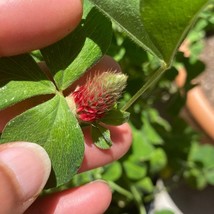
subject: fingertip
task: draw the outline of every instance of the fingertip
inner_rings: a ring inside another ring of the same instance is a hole
[[[93,67],[91,70],[95,70],[95,71],[97,70],[102,72],[103,71],[110,70],[118,72],[121,72],[121,68],[119,64],[111,57],[107,55],[103,56],[103,58],[94,66]]]
[[[115,142],[125,142],[126,146],[126,148],[124,148],[124,152],[126,152],[129,147],[131,146],[132,140],[132,130],[129,124],[127,123],[125,123],[119,126],[110,126],[111,137],[114,143]]]
[[[84,213],[91,214],[97,214],[104,213],[108,207],[111,201],[112,197],[111,189],[106,182],[102,181],[95,181],[85,185],[54,194],[40,199],[28,209],[27,213],[32,214],[40,212],[41,213],[47,213],[51,214],[58,213],[71,213],[86,214]]]
[[[96,189],[98,190],[97,193],[96,197],[94,197],[92,203],[90,204],[91,208],[93,211],[96,204],[96,207],[99,202],[99,207],[97,208],[95,212],[91,212],[91,214],[98,213],[96,214],[104,213],[108,208],[111,202],[112,198],[112,191],[108,183],[103,180],[97,180],[88,184],[91,189],[97,188]],[[102,198],[101,200],[97,200],[98,198]]]
[[[130,147],[132,142],[132,133],[131,128],[128,123],[125,123],[119,126],[109,126],[109,129],[111,134],[111,138],[113,143],[112,148],[111,148],[113,152],[112,151],[112,156],[113,160],[117,160],[119,159],[126,154]]]
[[[82,0],[69,0],[61,1],[59,5],[59,0],[37,0],[25,1],[19,0],[17,1],[3,1],[0,6],[1,14],[0,24],[1,28],[0,39],[0,56],[5,56],[18,54],[37,49],[44,47],[53,43],[62,38],[74,29],[81,20],[82,12]]]

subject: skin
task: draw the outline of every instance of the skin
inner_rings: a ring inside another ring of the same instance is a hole
[[[1,208],[0,213],[6,214],[15,213],[39,213],[43,214],[62,213],[85,213],[87,207],[87,213],[97,214],[102,213],[106,210],[110,203],[111,199],[111,191],[107,184],[102,181],[98,181],[41,198],[36,198],[44,186],[49,176],[51,165],[46,152],[38,145],[28,142],[11,142],[6,144],[0,145],[0,180],[1,184],[0,193]],[[8,56],[21,53],[46,46],[58,40],[74,29],[80,21],[82,13],[82,4],[80,0],[64,0],[59,4],[57,0],[36,0],[26,1],[18,0],[14,1],[2,0],[0,4],[0,24],[1,28],[0,35],[0,56]],[[100,150],[93,145],[88,129],[84,129],[85,143],[85,154],[83,163],[79,171],[81,172],[107,164],[123,156],[129,148],[132,140],[131,130],[128,124],[116,127],[110,127],[112,139],[114,143],[112,147],[107,151]],[[29,100],[22,103],[7,110],[0,112],[0,131],[3,129],[7,121],[24,110],[40,102],[41,96],[39,99]],[[97,69],[103,70],[110,69],[120,70],[119,66],[109,57],[105,57],[89,72],[93,72]]]

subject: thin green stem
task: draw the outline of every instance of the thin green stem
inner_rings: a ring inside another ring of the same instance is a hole
[[[115,183],[111,181],[108,181],[108,183],[112,189],[116,191],[122,195],[126,196],[129,200],[132,200],[133,198],[132,193],[123,188]]]
[[[123,111],[126,111],[137,99],[151,87],[158,81],[167,68],[166,64],[164,63],[162,63],[162,66],[153,73],[146,82],[140,89],[140,90],[136,92],[136,93],[122,108]]]
[[[138,209],[139,209],[139,213],[142,214],[146,214],[146,210],[143,203],[142,198],[142,196],[138,191],[134,185],[131,185],[131,191],[134,197],[134,200],[137,205]]]

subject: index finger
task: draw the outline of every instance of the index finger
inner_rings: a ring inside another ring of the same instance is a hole
[[[5,56],[18,54],[43,47],[48,45],[62,38],[67,34],[73,30],[77,25],[81,19],[82,13],[82,5],[81,0],[65,0],[61,1],[55,0],[33,0],[29,1],[17,0],[15,1],[1,0],[0,5],[0,24],[1,28],[0,35],[0,56]]]

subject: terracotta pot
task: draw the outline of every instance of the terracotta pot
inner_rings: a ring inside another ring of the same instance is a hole
[[[188,111],[203,131],[213,140],[214,140],[214,108],[209,101],[203,91],[200,85],[200,81],[199,80],[199,84],[190,90],[189,90],[187,94],[186,107]],[[181,88],[185,84],[186,76],[186,72],[184,68],[181,68],[177,77],[175,81],[178,87]]]
[[[203,92],[200,86],[196,86],[188,92],[187,96],[187,100],[186,104],[188,109],[191,113],[200,126],[206,133],[209,136],[214,140],[214,109],[209,102]]]

